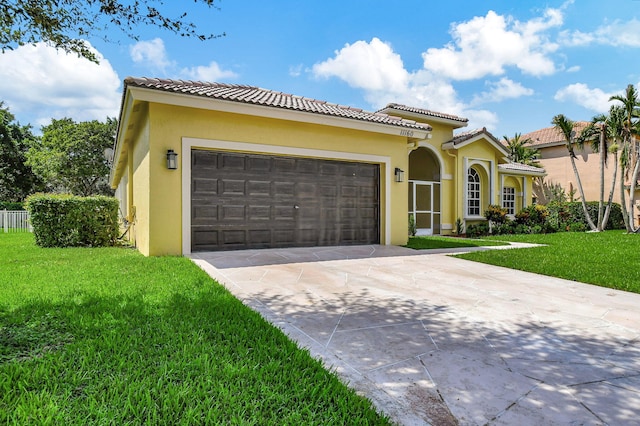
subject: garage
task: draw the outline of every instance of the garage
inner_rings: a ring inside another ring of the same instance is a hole
[[[196,251],[315,246],[378,244],[380,240],[380,165],[376,164],[298,157],[238,153],[212,150],[191,149],[191,250]]]

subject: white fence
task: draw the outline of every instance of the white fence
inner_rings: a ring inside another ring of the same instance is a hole
[[[29,219],[29,215],[27,211],[16,211],[0,210],[0,227],[5,233],[12,232],[32,232],[32,228]]]

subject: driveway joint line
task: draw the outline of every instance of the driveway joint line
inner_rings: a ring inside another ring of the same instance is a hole
[[[325,348],[327,348],[331,342],[331,341],[339,326],[347,310],[347,308],[345,308],[342,313],[335,326],[325,346]]]
[[[366,370],[369,372],[373,372],[377,371],[381,369],[392,367],[396,365],[398,365],[414,359],[421,360],[422,356],[427,354],[430,352],[426,352],[404,359],[390,363],[379,366],[372,369]]]

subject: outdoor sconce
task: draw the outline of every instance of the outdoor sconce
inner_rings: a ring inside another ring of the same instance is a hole
[[[398,182],[403,182],[404,180],[404,171],[401,169],[397,167],[395,169],[395,181]]]
[[[175,170],[178,168],[177,159],[178,154],[171,149],[170,148],[167,152],[166,157],[167,165],[167,169],[171,170]]]

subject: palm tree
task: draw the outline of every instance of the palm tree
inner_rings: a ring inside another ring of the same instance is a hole
[[[618,153],[619,147],[618,135],[622,126],[624,113],[621,107],[617,106],[611,106],[608,115],[602,114],[595,116],[587,128],[585,128],[579,137],[584,140],[590,140],[592,149],[595,153],[599,153],[600,192],[597,227],[601,231],[605,229],[608,222],[614,195],[617,178],[618,164]],[[614,160],[612,183],[609,193],[607,202],[605,207],[604,200],[605,183],[604,180],[605,175],[604,170],[607,165],[609,154],[613,154]]]
[[[634,143],[636,136],[639,134],[640,104],[637,91],[633,85],[629,84],[626,89],[624,95],[615,95],[610,97],[609,101],[617,101],[622,103],[623,120],[619,135],[622,145],[620,165],[623,178],[620,183],[620,192],[622,205],[623,209],[626,213],[625,223],[628,232],[637,232],[640,228],[636,229],[634,225],[634,215],[635,193],[638,176],[640,172],[640,161],[638,161],[638,148],[636,143]],[[624,180],[629,178],[629,172],[632,170],[630,182],[630,196],[628,212],[626,208],[625,203]]]
[[[538,161],[540,154],[538,149],[526,145],[534,142],[529,138],[521,139],[521,134],[517,133],[513,138],[508,138],[507,136],[503,136],[503,140],[509,151],[509,160],[513,162],[539,167],[541,166]]]
[[[561,133],[565,141],[565,145],[569,153],[571,163],[580,195],[583,212],[589,226],[592,231],[598,231],[597,227],[593,222],[588,212],[583,187],[575,161],[576,156],[574,149],[574,145],[581,149],[583,148],[584,138],[575,138],[574,122],[566,117],[562,114],[558,114],[552,118],[552,123],[557,130]]]

